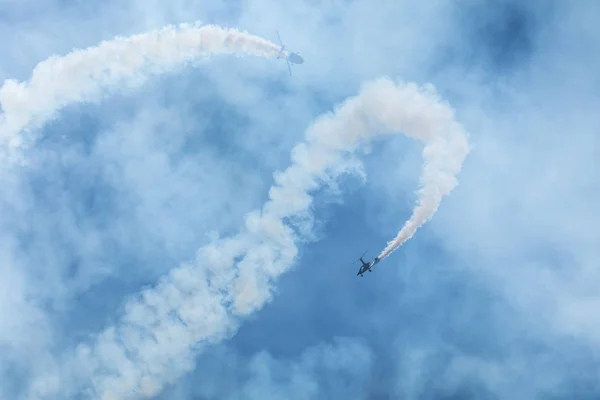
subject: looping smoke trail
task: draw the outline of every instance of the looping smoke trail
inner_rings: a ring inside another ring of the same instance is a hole
[[[75,102],[93,102],[127,88],[132,88],[142,85],[150,76],[174,70],[208,56],[222,54],[253,55],[263,57],[273,57],[278,54],[279,46],[265,39],[234,29],[227,29],[214,25],[203,25],[196,23],[167,26],[160,29],[127,37],[117,37],[112,40],[101,42],[98,46],[74,51],[65,56],[53,56],[38,64],[34,69],[30,80],[26,82],[6,80],[0,90],[0,105],[3,112],[0,116],[0,148],[4,151],[3,158],[9,162],[24,161],[19,150],[34,138],[23,137],[24,132],[39,127],[55,116],[62,107]]]
[[[274,281],[292,265],[297,255],[297,245],[311,231],[305,227],[311,220],[312,192],[353,167],[347,156],[359,150],[362,144],[381,134],[402,133],[424,142],[424,164],[418,203],[411,218],[381,256],[386,256],[412,236],[418,227],[433,215],[443,197],[455,187],[457,174],[468,152],[466,133],[454,119],[451,108],[439,100],[432,85],[421,87],[411,83],[397,83],[387,78],[381,78],[363,85],[358,95],[348,99],[332,112],[319,117],[306,132],[305,142],[297,145],[291,152],[292,166],[274,176],[275,183],[269,191],[269,200],[263,207],[248,214],[238,235],[218,239],[198,250],[196,259],[174,269],[151,288],[146,289],[125,304],[123,314],[116,325],[108,327],[90,342],[79,345],[73,354],[66,356],[51,374],[38,377],[31,387],[30,398],[79,397],[110,399],[148,398],[156,395],[162,388],[193,368],[196,355],[206,346],[233,335],[243,317],[263,306],[270,298]],[[242,52],[270,57],[277,53],[278,47],[265,40],[245,33],[210,26],[175,29],[170,27],[150,33],[103,43],[97,47],[74,52],[62,58],[55,57],[38,65],[29,84],[20,84],[9,81],[0,90],[0,99],[5,112],[0,123],[1,137],[14,149],[22,145],[19,135],[22,130],[45,121],[70,102],[96,100],[105,92],[140,83],[152,73],[168,71],[207,54]]]
[[[443,197],[451,192],[457,185],[456,175],[460,172],[464,160],[469,151],[467,136],[459,124],[453,121],[453,116],[450,109],[443,110],[439,110],[441,118],[446,119],[437,121],[437,129],[443,128],[444,132],[434,131],[433,135],[414,136],[426,143],[423,153],[424,161],[423,170],[420,179],[419,199],[410,219],[404,225],[397,235],[378,256],[381,261],[413,236],[417,229],[431,218],[437,210]]]

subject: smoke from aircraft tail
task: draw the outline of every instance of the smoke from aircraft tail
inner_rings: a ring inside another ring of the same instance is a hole
[[[433,215],[441,200],[456,184],[455,174],[459,171],[468,151],[466,135],[460,125],[454,121],[452,109],[440,101],[432,86],[421,87],[411,83],[395,82],[388,78],[380,78],[363,85],[358,95],[349,98],[332,112],[321,116],[307,129],[304,142],[295,146],[291,153],[291,166],[274,176],[275,183],[269,191],[269,199],[263,207],[248,214],[239,233],[228,238],[218,238],[198,250],[196,259],[173,269],[153,287],[144,290],[125,304],[123,314],[114,326],[109,326],[89,343],[83,343],[47,374],[39,377],[31,387],[32,398],[44,398],[59,394],[63,397],[76,397],[81,394],[103,399],[147,398],[156,395],[162,388],[193,368],[196,355],[206,346],[224,339],[235,333],[241,318],[262,307],[270,298],[274,281],[292,265],[297,255],[297,244],[309,236],[311,225],[312,192],[341,174],[356,168],[347,156],[378,135],[404,134],[425,142],[424,165],[418,203],[411,218],[382,255],[386,256],[410,237],[420,225]],[[176,29],[171,28],[103,43],[94,48],[77,51],[64,57],[54,57],[38,65],[30,82],[21,84],[9,80],[0,91],[0,99],[5,112],[0,123],[0,133],[8,145],[18,148],[20,131],[34,123],[41,123],[54,115],[59,108],[71,102],[98,99],[105,91],[134,86],[152,73],[172,70],[209,53],[243,52],[270,57],[278,55],[278,47],[263,39],[237,31],[211,26]]]
[[[460,125],[453,121],[452,111],[448,108],[444,110],[438,110],[439,119],[427,128],[417,127],[413,130],[404,132],[426,143],[423,152],[424,164],[420,179],[420,188],[418,192],[419,198],[410,218],[404,225],[397,235],[378,256],[380,260],[386,257],[412,237],[418,228],[430,219],[437,210],[443,197],[451,192],[457,184],[456,175],[460,172],[464,160],[469,151],[467,136]],[[425,104],[414,104],[413,107],[425,106]]]
[[[150,76],[170,71],[210,55],[225,54],[246,54],[264,57],[276,57],[280,47],[263,38],[233,29],[227,29],[215,25],[181,24],[127,37],[117,37],[113,40],[101,42],[98,46],[74,51],[64,56],[53,56],[38,64],[34,69],[30,80],[26,82],[6,80],[0,90],[0,105],[3,112],[0,116],[0,147],[4,151],[3,157],[10,161],[20,160],[20,149],[33,138],[23,137],[24,131],[41,126],[50,119],[63,107],[70,103],[96,101],[123,89],[141,86]]]

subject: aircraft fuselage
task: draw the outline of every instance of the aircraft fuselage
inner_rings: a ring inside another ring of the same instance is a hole
[[[372,271],[372,267],[380,261],[378,257],[377,257],[372,261],[367,263],[362,260],[362,258],[360,259],[363,264],[362,265],[357,274],[358,275],[363,276],[364,272],[368,271],[370,272]]]
[[[302,57],[296,53],[289,53],[287,58],[291,63],[298,64],[302,64],[304,61]]]

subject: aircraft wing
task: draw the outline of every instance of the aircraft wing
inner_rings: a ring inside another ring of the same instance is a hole
[[[289,62],[286,57],[286,61],[290,75],[291,76],[292,74],[291,67]]]

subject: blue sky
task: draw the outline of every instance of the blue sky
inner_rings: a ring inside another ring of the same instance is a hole
[[[287,45],[306,59],[290,79],[284,62],[272,59],[219,56],[197,65],[155,76],[136,89],[122,90],[95,103],[71,103],[36,132],[40,139],[26,151],[28,166],[3,168],[0,174],[0,398],[23,399],[35,379],[57,366],[80,344],[117,321],[127,300],[194,255],[216,233],[224,237],[239,230],[246,214],[264,204],[275,172],[290,165],[290,151],[314,119],[358,91],[362,82],[384,75],[420,83],[432,82],[469,133],[472,149],[458,177],[459,185],[442,203],[436,215],[406,244],[361,279],[353,262],[366,248],[374,258],[410,216],[422,166],[420,144],[401,136],[377,140],[363,160],[367,181],[348,176],[339,181],[340,192],[320,191],[314,200],[315,240],[300,245],[297,263],[278,280],[272,301],[242,321],[234,335],[202,349],[189,372],[175,376],[155,399],[505,399],[589,399],[599,397],[599,260],[600,186],[595,172],[600,171],[599,52],[600,31],[594,18],[600,7],[589,2],[434,0],[420,4],[408,1],[297,1],[167,2],[132,0],[103,2],[0,0],[0,79],[28,80],[36,64],[50,56],[174,23],[200,21],[242,29],[276,42],[276,28]]]

